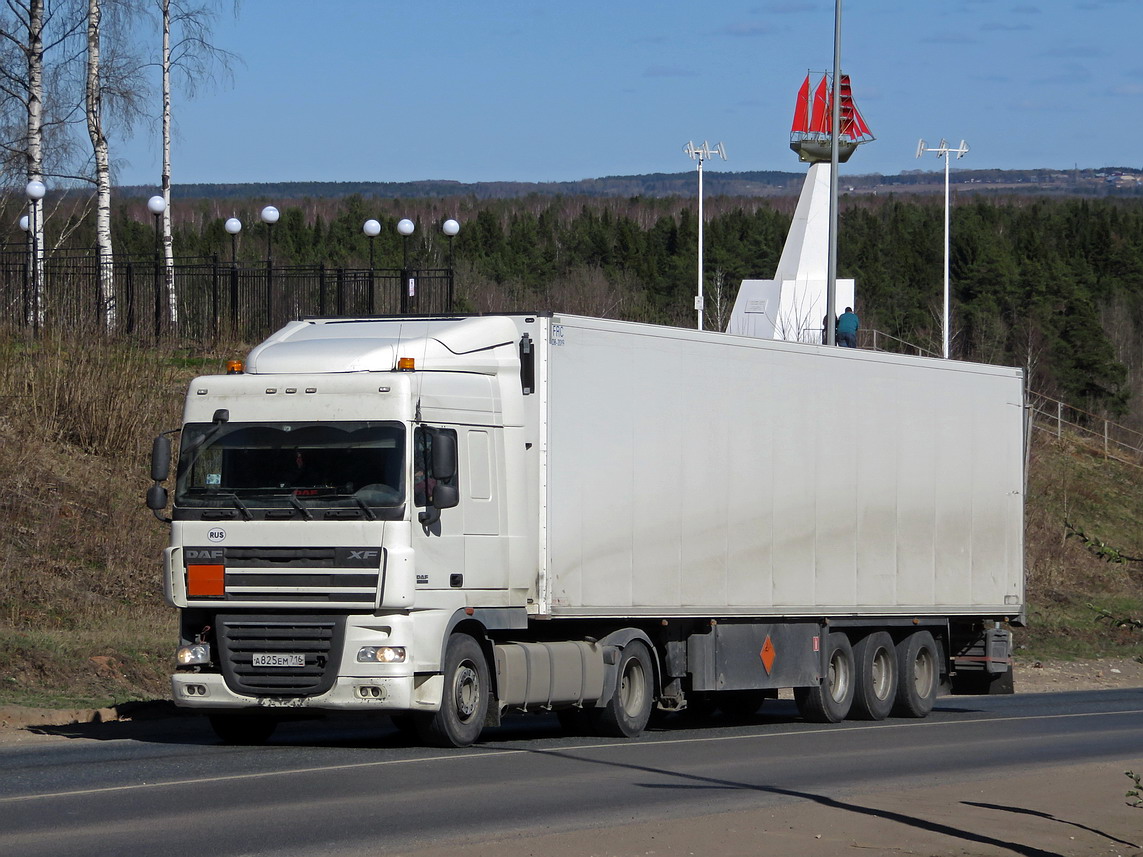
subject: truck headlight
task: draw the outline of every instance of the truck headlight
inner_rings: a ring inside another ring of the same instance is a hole
[[[363,663],[404,663],[406,658],[406,652],[404,647],[379,646],[379,647],[361,647],[357,654],[357,661]]]
[[[211,659],[210,649],[210,645],[206,643],[196,643],[196,644],[180,647],[176,653],[176,661],[179,666],[188,666],[209,664]]]

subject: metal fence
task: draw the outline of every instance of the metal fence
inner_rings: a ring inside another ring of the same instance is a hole
[[[1109,458],[1138,467],[1143,467],[1143,433],[1074,407],[1055,399],[1030,392],[1029,397],[1033,428],[1061,439],[1066,437]]]
[[[0,325],[10,329],[23,328],[33,332],[56,329],[108,332],[142,340],[178,340],[205,342],[231,338],[243,340],[259,338],[300,316],[373,315],[452,312],[454,279],[452,269],[367,269],[318,266],[277,266],[268,261],[256,264],[224,262],[217,257],[176,259],[170,268],[154,258],[114,257],[106,290],[101,285],[100,259],[95,255],[47,255],[38,272],[28,252],[0,251]]]

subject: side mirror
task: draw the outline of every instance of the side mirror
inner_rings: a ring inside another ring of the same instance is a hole
[[[167,489],[156,482],[148,491],[146,497],[146,503],[149,509],[157,513],[162,511],[166,508],[168,500],[168,494]]]
[[[432,505],[438,509],[443,509],[456,507],[459,503],[459,491],[455,484],[449,485],[438,483],[433,490],[432,501]]]
[[[156,482],[164,482],[168,478],[170,470],[172,453],[170,439],[164,435],[159,435],[154,440],[152,449],[151,472],[151,478]]]
[[[432,448],[432,466],[433,476],[439,481],[447,481],[453,479],[457,470],[457,444],[455,435],[449,432],[438,431],[433,433]]]
[[[171,523],[171,519],[166,517],[162,513],[166,508],[168,500],[168,491],[161,483],[167,480],[170,472],[172,452],[170,439],[164,435],[159,435],[153,440],[151,467],[151,477],[154,483],[146,494],[146,504],[152,511],[157,519],[165,523]]]
[[[446,431],[438,431],[433,434],[432,455],[433,475],[436,481],[430,501],[437,510],[455,507],[459,504],[459,492],[455,482],[458,465],[457,439],[454,433]]]

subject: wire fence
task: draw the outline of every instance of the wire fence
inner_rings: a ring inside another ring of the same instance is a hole
[[[1058,400],[1035,393],[1029,393],[1029,402],[1033,428],[1061,440],[1066,437],[1109,458],[1131,465],[1143,468],[1143,433],[1114,422],[1106,418],[1078,409]]]
[[[224,262],[218,258],[177,258],[169,268],[161,259],[117,256],[104,266],[97,255],[48,255],[38,267],[28,252],[0,251],[0,326],[37,333],[54,329],[115,334],[146,341],[214,342],[221,338],[256,339],[301,316],[445,313],[453,311],[454,278],[453,269],[372,269],[313,266],[276,266],[269,260],[259,264]]]

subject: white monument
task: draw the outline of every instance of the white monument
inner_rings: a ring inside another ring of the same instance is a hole
[[[807,75],[798,96],[791,136],[791,148],[810,166],[773,280],[742,280],[726,331],[738,335],[811,343],[822,343],[826,316],[831,156],[830,123],[832,112],[829,75],[822,74],[811,96],[811,75]],[[841,132],[839,136],[839,162],[846,162],[860,143],[874,139],[852,100],[848,75],[842,75],[839,87],[841,106]],[[854,279],[838,279],[836,283],[834,317],[854,305]]]

